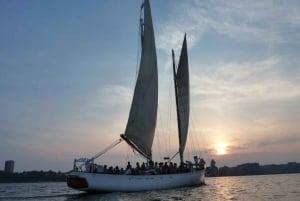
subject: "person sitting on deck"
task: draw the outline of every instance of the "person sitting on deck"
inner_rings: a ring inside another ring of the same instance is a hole
[[[130,162],[128,162],[126,169],[124,174],[128,175],[132,174],[132,168]]]
[[[116,166],[114,170],[115,175],[116,174],[120,174],[120,171],[118,166]]]
[[[129,160],[126,168],[127,169],[131,169],[132,168],[130,163]]]
[[[108,170],[109,174],[113,174],[113,167],[111,165]]]
[[[199,166],[199,160],[198,156],[194,156],[194,159],[196,170]]]
[[[168,169],[169,173],[173,174],[176,173],[177,169],[177,167],[175,167],[175,163],[170,162],[169,165],[169,171]]]
[[[139,175],[140,173],[141,175],[141,168],[139,164],[139,162],[136,163],[135,173]]]
[[[193,169],[193,163],[190,161],[186,161],[186,171],[189,171]]]
[[[85,162],[85,166],[86,172],[92,172],[93,168],[93,164],[92,161],[89,160]]]
[[[149,161],[149,164],[145,173],[148,174],[153,174],[151,175],[156,174],[157,174],[156,170],[155,169],[154,162],[153,161]]]
[[[205,163],[206,163],[204,159],[202,158],[201,158],[199,163],[199,167],[200,169],[204,169],[205,167]]]
[[[168,174],[168,165],[166,161],[162,169],[162,174]]]
[[[104,165],[103,168],[103,173],[106,174],[108,173],[107,165]]]
[[[155,169],[154,164],[154,162],[153,161],[149,161],[149,164],[148,169],[150,170],[151,169]]]
[[[163,162],[160,162],[159,165],[159,172],[158,170],[159,174],[161,174],[163,173]]]
[[[146,169],[145,163],[143,161],[141,168],[142,171],[145,171]]]
[[[155,171],[159,174],[160,171],[159,170],[158,162],[155,162],[154,168],[155,166]]]

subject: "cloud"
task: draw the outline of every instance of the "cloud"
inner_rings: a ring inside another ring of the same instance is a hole
[[[98,97],[96,101],[94,102],[97,102],[97,107],[102,108],[110,107],[111,106],[122,105],[130,103],[132,99],[133,93],[133,89],[120,85],[106,85],[104,86],[98,90]]]
[[[69,144],[76,143],[76,141],[81,141],[80,145],[82,150],[95,149],[100,141],[108,143],[118,137],[121,132],[123,132],[126,125],[133,93],[131,88],[119,85],[115,85],[101,85],[101,87],[91,93],[89,93],[83,97],[80,103],[74,106],[73,112],[63,119],[64,121],[63,125],[57,126],[59,130],[52,130],[51,135]],[[61,133],[67,134],[62,136]],[[84,148],[85,145],[88,148]]]
[[[283,133],[277,133],[275,132],[266,136],[262,136],[260,137],[252,134],[250,139],[246,140],[242,138],[238,139],[232,139],[231,143],[227,148],[228,154],[220,156],[214,154],[214,150],[212,149],[209,150],[213,157],[219,165],[235,165],[248,162],[257,162],[265,164],[278,163],[285,163],[293,161],[299,161],[299,147],[298,149],[300,139],[298,134],[296,133],[287,134]]]
[[[297,144],[297,146],[300,142],[300,138],[299,134],[290,134],[286,135],[285,133],[281,133],[280,135],[276,137],[270,138],[265,139],[263,142],[259,142],[258,145],[260,147],[266,147],[275,146],[279,145],[280,146],[292,144]]]
[[[213,67],[202,67],[198,69],[206,69],[205,72],[197,72],[191,75],[191,92],[203,101],[212,101],[214,100],[220,102],[259,102],[271,100],[275,101],[295,99],[300,97],[300,80],[292,80],[287,77],[282,76],[280,71],[283,67],[279,59],[275,57],[271,57],[260,61],[246,62],[239,62],[219,63],[213,64]]]
[[[271,44],[278,43],[299,43],[300,39],[300,22],[299,1],[290,1],[286,2],[272,1],[216,1],[212,0],[206,1],[182,1],[178,2],[174,8],[171,19],[159,25],[158,43],[158,47],[168,52],[172,48],[179,50],[184,33],[188,32],[188,39],[189,47],[193,47],[203,36],[211,31],[228,37],[237,41],[243,42],[260,43],[267,43]]]
[[[231,153],[253,153],[258,150],[263,151],[270,151],[276,147],[287,151],[289,147],[293,150],[297,150],[294,145],[290,146],[293,141],[297,141],[298,137],[295,133],[299,129],[300,87],[300,72],[296,69],[287,73],[287,69],[291,70],[290,65],[283,58],[275,56],[256,61],[230,62],[217,62],[213,63],[208,66],[198,66],[194,68],[190,78],[191,88],[191,106],[192,110],[191,114],[197,114],[197,126],[201,128],[202,132],[209,136],[210,144],[220,141],[230,142],[228,146]]]

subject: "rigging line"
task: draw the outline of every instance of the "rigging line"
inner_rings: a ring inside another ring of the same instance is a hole
[[[124,140],[120,138],[114,142],[110,145],[95,155],[91,158],[88,160],[92,160],[91,161],[99,157],[111,149],[116,146]]]
[[[195,140],[194,132],[193,121],[191,118],[191,128],[192,126],[191,130],[190,128],[191,132],[188,132],[191,134],[192,144],[193,153],[195,154],[196,153],[197,155],[197,148],[199,148],[195,146],[196,140],[198,139]]]
[[[193,134],[192,136],[192,151],[194,155],[198,155],[199,151],[198,151],[196,146],[195,145],[195,138]]]
[[[188,146],[186,147],[185,156],[186,154],[185,160],[188,159],[190,160],[191,156],[191,153],[193,156],[194,152],[193,154],[191,148],[191,143],[189,139]]]
[[[190,143],[190,149],[189,147],[190,151],[190,154],[191,152],[192,156],[197,156],[198,155],[198,151],[196,145],[195,146],[196,141],[195,143],[196,139],[195,141],[194,131],[191,132]]]
[[[158,146],[158,152],[159,158],[162,158],[161,147],[160,136],[161,138],[161,133],[164,133],[163,128],[162,131],[157,131],[156,134],[157,132],[156,139]],[[158,111],[159,115],[158,114],[160,121],[161,122],[162,122],[162,118],[161,114],[160,107],[158,107]],[[158,130],[157,127],[156,130]]]
[[[207,145],[206,140],[205,140],[203,135],[201,131],[199,133],[201,134],[202,138],[202,140],[199,140],[201,141],[204,148],[203,149],[203,155],[207,155],[205,156],[209,158],[210,159],[211,159],[211,155],[209,153],[207,149]],[[202,152],[200,148],[199,150],[199,154],[202,155],[201,152]],[[198,134],[197,136],[196,134],[197,141],[199,141]]]
[[[191,111],[190,113],[189,124],[188,135],[190,136],[188,140],[189,146],[191,146],[194,156],[196,152],[197,155],[197,149],[196,151],[197,147],[195,146],[194,131],[193,122],[191,116]]]
[[[205,133],[200,131],[201,137],[202,137],[202,141],[204,145],[204,151],[209,159],[212,159],[212,157],[210,153],[209,154],[208,149],[206,137]]]
[[[137,158],[142,156],[132,147],[128,144],[126,145],[128,145],[127,148],[127,152],[125,164],[127,164],[127,162],[131,162],[131,166],[132,165],[137,162]]]
[[[194,117],[191,115],[192,118],[191,119],[192,135],[193,140],[195,138],[196,138],[195,141],[196,145],[195,147],[197,154],[199,153],[200,155],[200,149],[198,137],[196,131],[194,120]]]
[[[132,152],[132,148],[127,144],[127,150],[125,159],[124,164],[127,164],[128,160],[129,162],[131,158],[130,157],[130,153]]]
[[[165,138],[167,142],[167,148],[165,152],[165,155],[170,155],[171,151],[171,137],[172,139],[171,131],[173,128],[171,127],[172,123],[171,124],[172,120],[173,102],[173,89],[172,91],[173,83],[173,75],[172,68],[170,68],[171,71],[167,73],[170,75],[169,78],[169,90],[168,104],[168,108],[167,115],[168,115],[166,119],[167,119],[166,128],[166,138]]]
[[[199,141],[201,141],[203,146],[204,154],[206,154],[207,157],[211,159],[212,158],[208,151],[208,149],[206,141],[205,134],[200,131],[201,132],[199,132],[202,137],[202,140]],[[194,124],[194,118],[197,122],[196,116],[193,115],[192,124]],[[198,134],[197,136],[196,134],[197,142],[199,142]],[[200,150],[201,150],[199,146],[199,148],[200,156],[201,154]]]
[[[206,148],[205,151],[207,155],[210,159],[212,159],[212,155],[210,153]],[[207,142],[206,144],[206,140],[204,140],[205,146],[206,146]]]
[[[179,153],[180,152],[176,152],[171,158],[169,158],[168,162],[171,162]]]
[[[206,154],[209,159],[212,159],[212,157],[208,150],[207,145],[206,139],[204,135],[205,135],[203,131],[202,133],[200,130],[200,132],[202,135],[202,141],[204,145],[205,149],[204,150],[205,155]]]
[[[194,151],[195,155],[197,155],[198,157],[198,154],[201,158],[202,155],[201,150],[199,146],[199,141],[196,131],[194,134],[194,131],[192,137],[196,142],[196,146],[193,144],[195,148]],[[192,123],[194,126],[194,122],[192,119]]]

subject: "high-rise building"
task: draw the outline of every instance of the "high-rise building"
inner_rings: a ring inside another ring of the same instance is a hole
[[[14,166],[15,162],[12,160],[9,160],[5,161],[5,166],[4,171],[8,173],[13,173],[14,171]]]

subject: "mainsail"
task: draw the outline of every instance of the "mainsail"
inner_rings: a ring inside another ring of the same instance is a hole
[[[158,84],[157,61],[155,43],[154,33],[152,21],[150,5],[149,0],[145,0],[143,5],[144,11],[144,18],[141,22],[141,28],[142,50],[139,71],[134,91],[134,94],[127,124],[125,131],[125,134],[121,135],[121,136],[125,141],[146,158],[151,159],[151,151],[154,135],[156,124],[157,115],[158,97]]]
[[[173,67],[174,73],[175,93],[176,97],[177,113],[178,122],[179,140],[179,149],[180,159],[182,163],[183,161],[183,154],[185,147],[187,138],[189,121],[189,73],[188,60],[187,49],[186,36],[185,34],[178,66],[176,73],[175,67],[174,56],[174,52],[172,52],[173,54]]]

